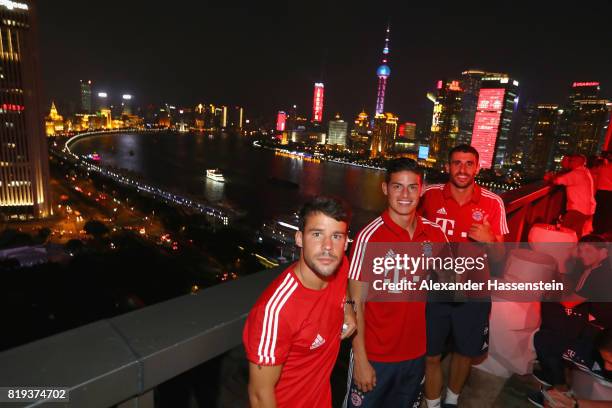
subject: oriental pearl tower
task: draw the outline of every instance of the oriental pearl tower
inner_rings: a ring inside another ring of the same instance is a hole
[[[378,85],[377,98],[375,113],[377,115],[382,114],[384,110],[384,103],[387,80],[390,75],[390,67],[386,64],[388,64],[389,51],[389,46],[390,26],[388,25],[386,30],[386,34],[385,43],[383,50],[382,64],[377,68]]]

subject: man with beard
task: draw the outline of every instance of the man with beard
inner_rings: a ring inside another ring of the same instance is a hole
[[[425,302],[408,297],[396,297],[393,290],[371,296],[366,294],[372,275],[367,273],[371,270],[367,252],[396,253],[404,250],[429,252],[434,251],[433,247],[447,247],[447,239],[439,226],[418,216],[416,211],[422,188],[423,173],[413,160],[402,158],[389,161],[385,179],[381,187],[387,199],[387,210],[359,232],[352,247],[349,274],[349,286],[351,297],[355,302],[357,321],[357,333],[353,339],[348,381],[349,385],[343,406],[364,408],[373,407],[419,407],[424,371],[424,356],[426,351]],[[421,270],[402,278],[411,278],[412,282],[419,281],[425,271]],[[375,298],[388,295],[387,301]],[[407,248],[405,243],[417,243]],[[390,272],[390,277],[396,273]]]
[[[499,196],[477,185],[474,180],[479,170],[479,152],[473,147],[465,144],[454,147],[449,153],[449,163],[447,167],[450,179],[448,183],[427,186],[421,201],[421,212],[424,217],[440,225],[451,242],[462,243],[458,246],[456,255],[462,255],[462,251],[474,256],[473,246],[466,243],[481,242],[488,243],[503,242],[503,235],[508,233],[504,204]],[[443,407],[456,407],[459,395],[469,375],[472,358],[480,356],[487,352],[488,344],[488,328],[490,305],[486,294],[474,293],[471,297],[479,297],[481,301],[470,301],[462,303],[427,303],[427,347],[425,393],[428,408],[441,407],[442,379],[441,356],[448,337],[452,332],[454,345],[447,391]],[[489,277],[488,268],[484,268],[481,274],[470,274],[469,278],[474,281],[485,282]],[[491,256],[498,257],[504,248],[493,248]]]
[[[243,340],[249,365],[249,399],[252,407],[331,407],[330,375],[338,354],[341,339],[351,335],[355,328],[354,313],[351,306],[345,304],[348,268],[344,253],[347,247],[347,233],[350,215],[347,207],[340,200],[324,197],[318,197],[305,205],[300,212],[300,227],[295,236],[296,246],[301,247],[300,258],[277,277],[256,302],[247,319],[243,334]]]

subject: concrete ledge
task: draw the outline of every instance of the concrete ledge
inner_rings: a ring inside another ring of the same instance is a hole
[[[90,324],[0,353],[0,385],[5,386],[60,386],[70,388],[70,406],[81,407],[108,407],[139,395],[176,376],[239,345],[245,319],[252,305],[267,286],[285,267],[280,267],[202,290],[197,295],[187,295],[154,305],[110,319]],[[31,403],[25,406],[39,406],[44,403]],[[52,406],[66,406],[58,403]]]

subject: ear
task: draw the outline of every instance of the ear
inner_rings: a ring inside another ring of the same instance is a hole
[[[387,196],[388,192],[388,186],[386,182],[384,180],[381,185],[382,190],[385,196]]]
[[[445,166],[445,169],[446,173],[450,173],[450,167],[448,163],[446,164],[445,164],[444,168]]]
[[[303,237],[302,232],[298,230],[295,234],[295,241],[297,246],[301,248],[303,247]]]
[[[348,234],[345,241],[344,249],[345,253],[348,248],[349,241],[348,238]]]

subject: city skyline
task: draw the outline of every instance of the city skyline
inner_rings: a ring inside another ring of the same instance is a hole
[[[364,107],[368,113],[376,96],[376,68],[380,61],[381,32],[387,26],[388,16],[364,15],[332,18],[338,10],[331,9],[314,16],[295,14],[291,9],[267,10],[186,7],[180,10],[169,7],[157,16],[147,9],[129,10],[136,5],[124,5],[120,14],[112,13],[112,1],[100,12],[84,17],[80,9],[67,0],[64,7],[42,3],[40,7],[42,65],[46,88],[46,101],[56,100],[60,105],[79,97],[75,82],[81,79],[92,79],[94,92],[102,88],[113,94],[134,93],[136,106],[167,101],[187,105],[211,101],[244,106],[256,117],[273,118],[276,112],[297,104],[299,114],[308,114],[311,104],[312,83],[322,81],[327,86],[323,121],[331,120],[337,112],[349,120]],[[454,17],[437,9],[413,9],[409,20],[391,19],[394,52],[393,75],[388,82],[385,110],[398,114],[402,119],[422,123],[430,114],[430,104],[425,95],[435,88],[437,80],[454,76],[467,69],[476,68],[507,72],[521,82],[521,99],[544,103],[558,103],[565,100],[573,81],[600,81],[605,96],[612,85],[612,59],[605,46],[611,36],[600,23],[612,6],[602,5],[581,10],[584,16],[574,22],[571,14],[557,17],[550,11],[542,17],[537,9],[506,11],[503,18],[493,17],[504,9],[494,8],[474,12],[467,7]],[[173,22],[178,15],[182,24],[166,24],[159,30],[152,29],[160,18]],[[71,25],[76,26],[83,35],[73,37]],[[79,64],[67,64],[66,59],[78,56]],[[589,36],[583,35],[579,27],[589,27]]]

